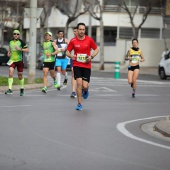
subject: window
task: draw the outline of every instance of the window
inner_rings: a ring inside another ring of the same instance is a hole
[[[104,42],[107,43],[115,43],[116,42],[117,32],[117,28],[115,27],[104,27]]]
[[[170,39],[170,30],[169,29],[165,29],[164,31],[163,29],[163,33],[162,37],[165,37],[166,39]]]
[[[103,3],[105,5],[119,5],[121,3],[117,0],[104,0]]]
[[[133,37],[133,35],[132,28],[120,27],[119,38],[126,39],[132,39]]]
[[[91,36],[95,42],[96,40],[96,27],[92,27],[92,36]],[[85,34],[88,35],[88,27],[86,27],[86,31]]]
[[[141,31],[141,38],[160,38],[160,29],[148,28],[142,28]]]

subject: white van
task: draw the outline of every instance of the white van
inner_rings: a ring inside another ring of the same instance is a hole
[[[158,69],[158,73],[161,79],[168,79],[166,78],[170,76],[170,50],[166,50],[168,51],[164,51],[162,54],[162,57],[159,64]]]

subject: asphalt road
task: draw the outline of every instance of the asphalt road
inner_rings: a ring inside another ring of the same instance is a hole
[[[90,95],[88,99],[83,101],[83,111],[76,111],[75,108],[78,100],[70,98],[71,88],[69,80],[68,86],[59,91],[53,88],[48,89],[48,94],[42,94],[41,89],[29,90],[25,91],[25,96],[20,97],[18,91],[14,91],[13,95],[6,95],[0,93],[0,170],[169,170],[170,142],[166,139],[149,134],[143,131],[140,127],[146,123],[156,121],[169,114],[170,86],[170,81],[160,81],[158,77],[149,75],[139,76],[136,98],[131,98],[131,89],[126,80],[126,74],[122,74],[120,79],[116,80],[112,77],[112,73],[98,72],[93,71],[90,86]],[[41,76],[42,71],[37,71],[37,76]],[[49,76],[49,81],[53,81]]]

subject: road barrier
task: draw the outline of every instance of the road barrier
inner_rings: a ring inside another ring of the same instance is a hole
[[[120,62],[115,62],[115,68],[114,77],[115,79],[119,79],[120,77]]]

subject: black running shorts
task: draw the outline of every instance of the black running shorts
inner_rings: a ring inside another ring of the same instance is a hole
[[[82,80],[87,81],[89,83],[90,82],[91,70],[92,69],[80,67],[76,66],[73,67],[74,73],[74,77],[76,81],[76,78],[82,78]]]
[[[49,68],[49,70],[54,70],[54,68],[55,62],[44,62],[43,64],[43,68]]]
[[[140,69],[139,65],[135,65],[137,66],[128,66],[128,70],[130,71],[134,71],[136,69]]]

